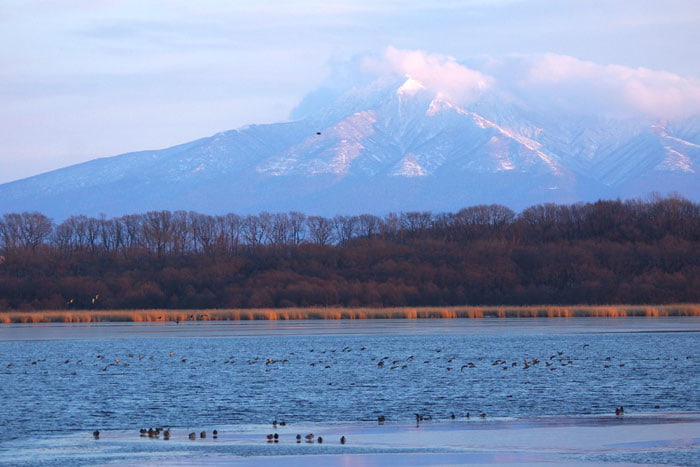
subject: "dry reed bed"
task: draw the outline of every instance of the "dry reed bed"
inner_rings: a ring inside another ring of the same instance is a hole
[[[155,310],[130,310],[44,311],[20,312],[12,311],[0,312],[0,323],[6,324],[17,323],[80,323],[103,322],[150,322],[205,321],[279,320],[366,319],[489,318],[562,318],[585,317],[612,318],[639,317],[700,316],[700,304],[678,304],[658,306],[651,305],[639,306],[626,305],[606,306],[534,306],[512,307],[436,307],[414,308],[309,308],[263,309]]]

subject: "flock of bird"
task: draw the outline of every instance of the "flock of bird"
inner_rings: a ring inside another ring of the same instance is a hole
[[[158,428],[141,428],[139,431],[141,437],[147,437],[153,439],[159,439],[162,433],[163,440],[171,440],[172,430],[169,428],[156,427]],[[307,444],[311,444],[316,443],[321,444],[325,441],[322,436],[316,436],[312,433],[309,433],[304,436],[296,433],[295,440],[297,444],[302,443],[302,439],[305,439]],[[276,444],[280,442],[281,436],[277,432],[266,434],[266,439],[267,443]],[[415,413],[416,426],[419,426],[421,422],[433,420],[433,416]],[[272,424],[273,428],[284,427],[288,424],[284,421],[273,420]],[[615,407],[615,415],[620,416],[624,415],[624,406]],[[383,425],[387,420],[386,416],[381,415],[376,418],[379,425]],[[198,437],[196,432],[191,432],[187,435],[189,440],[196,440]],[[92,433],[95,440],[100,440],[100,431],[96,430]],[[200,439],[207,439],[207,431],[202,431],[198,434]],[[338,441],[342,445],[347,444],[347,439],[343,434]],[[213,439],[218,439],[219,431],[214,429],[211,433]],[[454,420],[458,417],[452,412],[448,418]],[[487,417],[486,413],[482,412],[478,416],[483,419]],[[467,419],[471,419],[471,413],[467,412],[464,417]]]
[[[161,434],[163,440],[170,440],[173,432],[170,428],[157,427],[152,429],[152,427],[147,429],[142,427],[139,431],[140,437],[146,437],[150,439],[161,439]],[[309,433],[304,436],[297,434],[294,438],[297,444],[301,443],[303,438],[309,444],[317,443],[321,445],[324,441],[323,436],[317,436],[312,433]],[[271,444],[280,443],[281,437],[278,432],[266,434],[266,441]],[[207,431],[201,431],[199,435],[195,432],[188,433],[188,440],[207,439]],[[286,422],[282,421],[277,423],[276,419],[272,424],[274,428],[286,426]],[[96,430],[92,432],[93,439],[100,440],[100,431]],[[339,443],[344,446],[347,443],[347,439],[344,435],[339,438]],[[219,433],[215,428],[211,433],[212,439],[218,439]]]
[[[446,371],[467,372],[478,367],[497,369],[504,371],[519,369],[526,371],[537,367],[551,371],[574,365],[579,361],[563,351],[550,352],[539,358],[500,359],[491,360],[482,355],[470,361],[440,348],[424,349],[420,358],[415,355],[393,358],[386,356],[381,357],[364,346],[354,349],[348,346],[336,349],[316,349],[296,350],[300,353],[314,354],[314,358],[302,357],[292,351],[283,357],[275,356],[260,356],[241,358],[233,355],[217,360],[226,365],[244,364],[249,365],[263,365],[266,372],[287,364],[307,364],[312,367],[327,369],[338,363],[338,359],[332,356],[337,353],[365,352],[367,356],[362,359],[379,370],[405,370],[412,366],[432,365],[438,363]],[[102,371],[106,371],[111,367],[126,367],[141,361],[158,363],[158,354],[148,356],[140,354],[129,353],[124,356],[108,358],[105,354],[95,355]],[[169,428],[141,429],[140,436],[169,440],[173,434]],[[295,441],[300,444],[304,438],[307,443],[323,443],[323,438],[310,433],[304,436],[298,434]],[[610,368],[613,364],[614,357],[597,357],[593,354],[588,354],[604,368]],[[166,357],[182,364],[188,363],[188,358],[176,354],[171,350]],[[273,443],[280,443],[280,436],[277,432],[266,435],[266,442]],[[431,414],[416,414],[415,415],[416,424],[433,419]],[[29,360],[26,366],[36,366],[47,361],[48,358]],[[19,369],[24,364],[11,362],[5,365],[7,370]],[[87,365],[80,359],[73,361],[66,359],[61,364]],[[194,357],[189,360],[190,364],[201,363],[201,357]],[[624,415],[624,407],[614,409],[617,416]],[[273,428],[285,426],[285,422],[273,421]],[[187,435],[190,440],[198,439],[197,433],[192,432]],[[382,424],[388,419],[382,415],[377,418],[377,423]],[[207,433],[203,431],[198,434],[200,439],[207,438]],[[93,434],[94,439],[100,439],[100,432],[96,430]],[[218,433],[215,429],[211,434],[213,439],[218,439]],[[477,413],[480,418],[486,418],[486,412]],[[343,435],[339,442],[344,445],[347,440]],[[459,418],[453,413],[448,416],[452,420]],[[468,412],[462,416],[468,419],[473,415]],[[591,346],[585,343],[581,349],[586,350]],[[624,362],[615,364],[621,368],[625,366]],[[687,360],[693,358],[688,355]],[[216,363],[217,359],[210,362]]]
[[[459,361],[459,357],[454,354],[441,354],[442,349],[435,348],[433,357],[427,356],[422,361],[423,365],[441,363],[445,371],[458,370],[462,372],[466,370],[474,369],[486,363],[493,367],[499,367],[504,371],[519,367],[525,370],[536,367],[542,362],[544,367],[552,371],[557,369],[575,365],[576,361],[573,357],[560,351],[538,358],[524,358],[508,361],[504,359],[498,359],[491,361],[482,356],[474,361]],[[266,372],[273,371],[276,366],[299,362],[294,362],[295,352],[291,351],[285,358],[277,358],[256,356],[240,361],[234,354],[225,358],[221,363],[233,365],[243,363],[249,365],[264,364]],[[104,355],[98,354],[95,358],[104,365],[99,369],[106,371],[111,367],[128,367],[136,361],[156,361],[156,355],[147,356],[140,354],[128,353],[127,357],[108,358]],[[373,361],[377,368],[392,370],[406,370],[413,364],[422,363],[414,354],[407,357],[393,358],[384,356]],[[339,351],[337,349],[319,350],[311,349],[307,352],[320,356],[308,362],[308,366],[329,369],[338,361],[327,357]],[[625,367],[625,363],[613,364],[614,357],[609,356],[602,358],[602,366],[605,370],[614,366]],[[184,356],[177,357],[182,364],[195,364],[195,361]],[[85,363],[80,359],[73,362],[67,358],[62,364],[67,365],[73,363],[79,367]],[[33,366],[48,360],[44,358],[30,361],[26,366]],[[20,364],[11,362],[6,364],[6,369],[19,368]],[[352,352],[353,348],[343,347],[340,352]],[[170,350],[168,357],[175,359],[176,353]],[[358,351],[367,351],[367,347],[361,346]],[[590,344],[583,344],[583,350],[587,349]],[[217,363],[217,359],[210,362]],[[691,360],[691,356],[685,358]],[[680,359],[676,356],[674,360]]]

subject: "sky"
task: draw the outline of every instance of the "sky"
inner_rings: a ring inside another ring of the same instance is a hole
[[[307,94],[341,79],[341,70],[354,69],[379,74],[389,71],[422,76],[466,100],[476,92],[493,86],[522,87],[542,95],[582,96],[571,105],[606,105],[610,111],[644,113],[655,116],[686,114],[700,107],[700,1],[694,0],[465,0],[461,1],[409,0],[268,1],[161,0],[0,0],[0,184],[84,161],[134,151],[163,148],[248,124],[286,121]]]

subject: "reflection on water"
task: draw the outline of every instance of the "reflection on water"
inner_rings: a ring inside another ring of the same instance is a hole
[[[413,422],[416,413],[431,415],[435,421],[486,413],[488,417],[527,417],[551,415],[611,414],[621,404],[629,414],[700,410],[700,318],[590,319],[554,320],[477,320],[245,322],[168,324],[18,325],[0,327],[0,399],[0,439],[7,441],[100,430],[133,430],[153,426],[169,426],[182,430],[251,424],[268,424],[274,419],[297,423],[371,422],[383,414],[391,424]]]

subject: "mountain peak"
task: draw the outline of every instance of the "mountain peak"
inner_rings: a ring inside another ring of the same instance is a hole
[[[375,213],[414,210],[457,210],[470,205],[500,203],[515,209],[547,202],[565,203],[615,197],[640,197],[654,191],[665,193],[673,191],[693,199],[700,199],[700,119],[668,120],[651,127],[648,121],[562,115],[494,92],[481,94],[477,101],[460,100],[456,95],[439,91],[439,86],[404,75],[350,90],[332,102],[296,121],[264,125],[251,125],[167,149],[122,155],[93,161],[0,186],[0,212],[39,211],[59,219],[75,214],[116,215],[162,209],[198,211],[208,213],[246,213],[294,211],[325,215]]]
[[[421,91],[427,89],[424,85],[418,81],[410,77],[397,89],[396,94],[400,96],[412,96]]]

